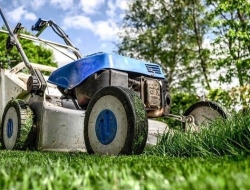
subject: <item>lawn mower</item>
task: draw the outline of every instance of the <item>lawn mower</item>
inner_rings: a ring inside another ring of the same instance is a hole
[[[190,126],[196,130],[206,122],[227,117],[219,105],[210,101],[201,101],[194,104],[182,115],[175,115],[170,112],[171,104],[171,99],[169,85],[161,66],[157,64],[131,58],[112,53],[96,53],[91,55],[83,56],[60,27],[52,21],[39,19],[31,30],[38,32],[34,35],[21,33],[22,26],[19,22],[12,31],[1,8],[0,10],[1,16],[7,29],[1,31],[9,34],[6,43],[6,47],[9,52],[15,45],[22,58],[23,62],[10,69],[1,68],[0,83],[0,106],[1,138],[2,148],[10,150],[19,149],[33,149],[41,151],[60,151],[69,152],[80,151],[102,155],[141,154],[146,145],[155,145],[163,133],[169,129],[166,123],[158,121],[157,118],[164,117],[176,119],[182,122],[184,130],[188,130]],[[31,63],[27,57],[18,38],[23,38],[42,43],[47,46],[63,48],[74,54],[76,60],[58,68]],[[42,39],[38,36],[48,27],[52,27],[53,31],[63,39],[66,44],[61,44]],[[44,75],[44,71],[52,72],[49,76]],[[23,68],[28,69],[28,74],[23,72]]]

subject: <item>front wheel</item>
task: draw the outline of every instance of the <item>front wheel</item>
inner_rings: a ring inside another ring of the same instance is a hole
[[[27,103],[21,100],[12,100],[10,101],[9,101],[4,110],[4,111],[1,124],[1,137],[2,147],[9,150],[16,149],[24,149],[34,147],[34,139],[33,118],[33,113],[27,104]]]
[[[105,154],[111,155],[126,154],[141,154],[146,144],[147,137],[148,131],[148,123],[145,109],[143,104],[141,100],[134,92],[130,90],[125,88],[112,86],[108,86],[98,91],[91,100],[87,108],[85,116],[84,127],[84,135],[85,143],[88,153]]]
[[[217,104],[215,102],[207,101],[200,101],[202,102],[198,102],[192,105],[187,109],[183,115],[188,117],[191,118],[191,121],[183,123],[183,128],[185,131],[190,130],[199,131],[199,127],[201,126],[208,125],[212,122],[219,118],[227,119],[226,118],[226,114],[222,108]]]

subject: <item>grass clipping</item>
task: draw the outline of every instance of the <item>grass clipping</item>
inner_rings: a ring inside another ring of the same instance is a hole
[[[170,130],[164,134],[160,141],[158,145],[148,151],[149,154],[169,156],[176,157],[197,157],[220,156],[228,156],[249,155],[250,151],[250,110],[248,110],[243,113],[238,113],[232,116],[226,120],[218,120],[214,121],[211,125],[201,127],[200,132],[186,132],[175,130],[176,131]]]

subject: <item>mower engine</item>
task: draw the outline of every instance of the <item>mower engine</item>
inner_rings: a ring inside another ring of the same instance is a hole
[[[167,80],[163,79],[159,79],[151,77],[142,76],[132,73],[128,73],[120,71],[109,69],[110,70],[105,70],[98,73],[95,73],[92,75],[85,81],[80,85],[74,88],[74,94],[77,100],[78,104],[82,107],[86,105],[96,92],[104,87],[109,86],[119,86],[133,90],[141,99],[144,104],[148,117],[160,117],[164,115],[168,115],[170,113],[171,99],[169,93],[169,89],[168,85]]]

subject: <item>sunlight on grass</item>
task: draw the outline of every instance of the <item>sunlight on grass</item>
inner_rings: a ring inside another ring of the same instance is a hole
[[[169,189],[173,190],[187,189],[200,190],[204,189],[215,190],[224,189],[228,190],[233,189],[250,189],[250,161],[249,157],[250,143],[250,131],[249,133],[250,121],[249,112],[244,115],[237,115],[233,116],[227,121],[216,121],[211,127],[202,129],[200,133],[196,133],[190,132],[186,133],[177,130],[173,133],[166,133],[159,145],[151,148],[147,148],[142,155],[136,156],[105,156],[89,155],[85,153],[68,153],[25,151],[12,151],[0,150],[0,183],[1,189],[16,189],[27,190],[32,189],[41,190],[46,189],[50,190],[59,189],[75,190],[82,189],[86,190],[107,189],[115,190],[117,189],[134,190],[149,189],[147,190]]]
[[[70,189],[129,189],[147,189],[151,190],[158,189],[231,189],[250,188],[250,160],[246,157],[233,157],[189,158],[174,158],[163,156],[152,156],[148,155],[132,156],[105,156],[89,155],[82,153],[58,153],[18,151],[1,151],[0,180],[1,189]]]

